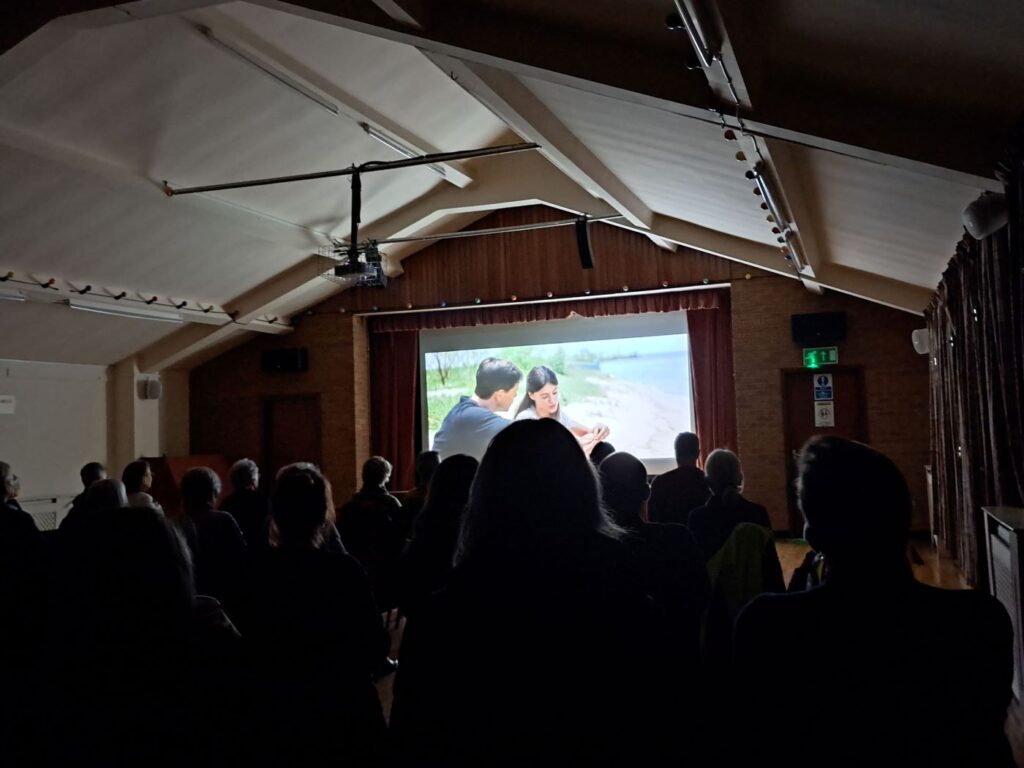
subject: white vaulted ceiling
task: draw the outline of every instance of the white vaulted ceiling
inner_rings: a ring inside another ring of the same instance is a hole
[[[127,291],[237,310],[240,325],[187,331],[155,322],[81,316],[63,306],[0,301],[0,357],[107,364],[161,345],[151,364],[186,366],[254,328],[240,323],[271,316],[287,319],[340,289],[319,277],[310,257],[332,237],[348,236],[351,198],[348,177],[169,198],[160,189],[164,179],[177,187],[331,170],[400,156],[364,134],[359,119],[401,136],[422,151],[453,151],[528,140],[542,144],[540,153],[463,162],[458,168],[470,181],[457,187],[425,168],[363,174],[362,231],[377,239],[462,226],[498,207],[536,202],[597,216],[617,212],[661,246],[681,243],[793,277],[735,153],[761,146],[806,246],[817,284],[914,311],[922,309],[960,235],[959,211],[983,190],[999,188],[992,172],[1013,117],[1023,109],[1024,51],[1017,39],[1024,12],[1017,0],[992,0],[984,12],[919,0],[895,7],[877,0],[812,3],[697,0],[721,37],[750,136],[729,142],[711,105],[721,104],[722,75],[699,70],[685,34],[665,29],[672,2],[561,2],[494,0],[353,0],[333,15],[265,0],[205,5],[194,0],[143,0],[55,20],[0,57],[0,275],[92,285],[96,291]],[[335,116],[202,35],[202,25],[341,107]],[[415,245],[389,251],[393,271]]]
[[[820,220],[828,222],[825,237],[829,261],[924,287],[936,286],[950,257],[950,244],[958,241],[963,230],[958,212],[979,195],[980,189],[815,149],[799,148],[797,152],[804,179],[819,209]]]
[[[737,144],[723,139],[721,127],[710,119],[705,122],[531,78],[523,78],[526,84],[582,142],[586,145],[654,211],[769,245],[775,242],[749,182],[742,176],[747,167],[736,162]]]

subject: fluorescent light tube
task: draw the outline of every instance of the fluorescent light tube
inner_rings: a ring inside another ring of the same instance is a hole
[[[216,35],[213,30],[205,26],[198,26],[199,31],[210,40],[257,69],[336,116],[340,116],[340,110],[338,106],[330,102],[290,76],[272,66],[255,55],[231,44]]]
[[[0,300],[5,300],[23,302],[27,299],[25,292],[17,289],[0,289]]]
[[[367,134],[367,135],[401,155],[410,159],[422,156],[420,153],[395,138],[367,123],[361,122],[359,124]],[[426,166],[443,177],[446,177],[446,172],[443,166],[435,164]]]
[[[202,310],[195,310],[191,309],[187,310],[181,310],[181,318],[186,322],[221,326],[231,322],[231,317],[222,311],[203,312]]]
[[[181,313],[156,309],[123,307],[111,304],[103,304],[82,302],[70,298],[67,303],[70,308],[91,313],[133,319],[150,320],[173,323],[181,323],[183,319]]]

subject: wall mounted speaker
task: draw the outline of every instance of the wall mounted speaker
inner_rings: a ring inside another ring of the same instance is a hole
[[[992,192],[983,192],[978,198],[966,207],[962,213],[962,221],[969,234],[976,240],[983,240],[1008,224],[1008,213],[1006,195]]]
[[[930,350],[930,339],[927,327],[912,331],[911,338],[913,346],[916,352],[923,355],[929,354]]]
[[[162,384],[160,380],[156,378],[145,378],[138,381],[137,385],[138,395],[139,399],[146,400],[156,400],[160,398],[162,394]]]
[[[578,218],[575,223],[575,234],[580,261],[583,269],[593,269],[594,265],[589,233],[589,226],[586,218]]]
[[[793,341],[802,347],[814,347],[834,344],[845,340],[847,331],[845,312],[833,312],[829,313],[816,313],[791,315],[791,329]]]
[[[261,355],[261,370],[265,373],[291,373],[306,372],[308,368],[308,348],[284,348],[280,349],[264,350]]]

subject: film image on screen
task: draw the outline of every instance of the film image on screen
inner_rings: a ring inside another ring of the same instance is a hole
[[[464,396],[473,395],[477,367],[484,358],[493,357],[513,362],[524,372],[518,395],[509,411],[498,415],[511,419],[527,393],[526,376],[534,366],[546,366],[556,374],[559,405],[572,420],[586,426],[605,424],[610,430],[607,440],[618,450],[634,454],[648,465],[651,472],[661,472],[673,467],[673,442],[679,431],[691,431],[693,422],[688,338],[684,313],[673,313],[675,322],[667,315],[659,316],[659,322],[622,322],[625,318],[579,319],[530,324],[529,330],[512,327],[498,333],[466,328],[458,332],[433,331],[421,337],[425,433],[425,445],[433,445],[434,436],[448,411]],[[475,346],[474,342],[530,341],[547,342]]]

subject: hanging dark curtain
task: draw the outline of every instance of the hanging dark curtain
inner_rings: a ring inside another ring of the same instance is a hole
[[[419,405],[419,342],[418,331],[370,333],[371,385],[371,453],[385,457],[393,464],[393,470],[390,488],[397,490],[411,489],[414,485],[414,467],[420,437],[417,429]]]
[[[1024,300],[1022,240],[1024,233],[1024,134],[1019,130],[998,172],[1008,188],[1009,225],[981,242],[965,235],[944,275],[926,315],[931,347],[930,387],[931,391],[934,515],[933,525],[937,535],[957,559],[970,585],[987,588],[982,507],[993,505],[1020,506],[1024,498]]]
[[[701,463],[711,451],[717,448],[737,449],[735,394],[733,365],[730,296],[724,290],[719,297],[719,306],[716,310],[688,312],[687,319],[689,330],[696,432],[701,441]]]
[[[625,296],[598,299],[391,315],[370,318],[371,388],[371,451],[386,458],[394,464],[391,488],[404,489],[413,487],[413,468],[419,440],[419,359],[418,336],[419,330],[564,319],[574,315],[589,317],[686,310],[690,336],[693,384],[698,433],[704,450],[736,446],[736,430],[730,307],[728,289]]]
[[[574,315],[593,317],[704,309],[717,309],[721,304],[723,295],[727,297],[727,288],[642,295],[628,294],[607,298],[558,301],[539,304],[527,304],[411,313],[370,317],[370,333],[476,326],[480,325],[507,324],[566,319]]]

